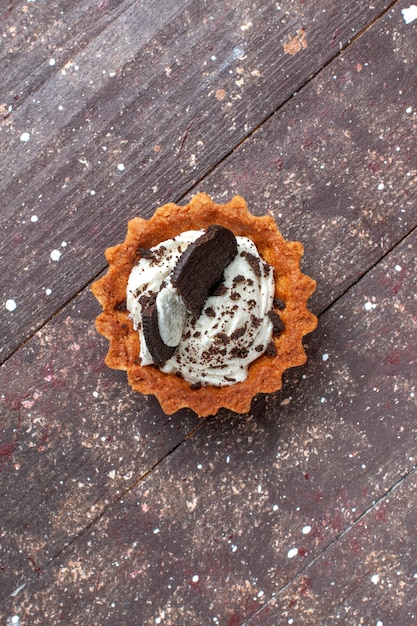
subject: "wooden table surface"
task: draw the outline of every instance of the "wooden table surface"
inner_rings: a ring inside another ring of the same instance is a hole
[[[0,320],[0,625],[259,626],[296,625],[414,626],[417,622],[417,366],[416,226],[417,222],[417,7],[409,0],[280,0],[2,0],[0,8],[1,283]],[[197,190],[209,193],[218,203],[243,194],[253,214],[272,214],[286,238],[304,243],[303,271],[317,279],[317,290],[310,302],[320,327],[306,338],[307,364],[286,373],[282,391],[254,398],[250,414],[238,415],[225,410],[201,421],[188,409],[166,417],[154,397],[132,393],[123,374],[103,365],[108,343],[93,329],[99,309],[89,286],[106,268],[104,249],[124,239],[128,218],[150,216],[158,205],[171,201],[184,204]]]

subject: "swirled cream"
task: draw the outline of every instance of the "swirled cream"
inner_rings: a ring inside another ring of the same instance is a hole
[[[273,324],[269,314],[272,310],[275,287],[272,268],[262,260],[254,243],[246,237],[236,237],[238,250],[234,259],[225,269],[222,282],[208,298],[198,319],[189,313],[170,279],[170,275],[184,250],[205,232],[201,230],[184,232],[174,238],[164,241],[147,251],[132,269],[127,286],[127,307],[135,329],[140,333],[140,361],[143,366],[155,363],[144,339],[141,320],[142,305],[157,294],[156,299],[159,332],[165,344],[177,347],[173,356],[158,366],[164,373],[175,373],[194,385],[228,386],[246,379],[249,365],[271,346]]]

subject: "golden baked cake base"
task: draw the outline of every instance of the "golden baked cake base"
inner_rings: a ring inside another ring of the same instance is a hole
[[[316,282],[300,271],[300,260],[303,254],[303,245],[298,242],[288,242],[281,235],[272,217],[268,216],[256,217],[249,212],[245,200],[237,195],[227,204],[217,205],[207,194],[199,193],[185,207],[171,203],[158,208],[150,219],[134,218],[129,222],[127,236],[122,244],[107,249],[105,254],[109,265],[108,273],[92,285],[92,291],[104,310],[96,319],[96,328],[110,343],[105,362],[111,368],[127,371],[129,383],[134,390],[142,393],[155,395],[166,414],[171,414],[182,408],[191,408],[200,417],[215,414],[222,406],[240,414],[249,412],[252,398],[259,393],[269,393],[279,390],[282,385],[282,374],[286,369],[304,364],[307,358],[302,343],[303,336],[316,328],[318,319],[307,309],[307,300],[315,290]],[[246,380],[226,387],[203,386],[194,390],[187,381],[173,374],[165,374],[153,365],[141,366],[139,362],[139,335],[134,329],[125,306],[127,282],[132,268],[140,257],[139,249],[152,247],[187,230],[205,229],[212,224],[219,224],[232,230],[235,235],[248,237],[254,242],[262,258],[274,268],[275,297],[285,302],[285,309],[277,311],[285,326],[284,332],[273,338],[276,349],[276,356],[262,355],[249,366],[249,373]]]

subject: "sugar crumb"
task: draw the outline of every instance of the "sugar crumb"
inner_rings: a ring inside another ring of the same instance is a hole
[[[50,257],[52,261],[57,262],[59,261],[62,255],[61,251],[60,251],[56,249],[50,253]]]
[[[6,308],[8,311],[13,312],[17,307],[16,301],[12,299],[8,299],[5,304]]]

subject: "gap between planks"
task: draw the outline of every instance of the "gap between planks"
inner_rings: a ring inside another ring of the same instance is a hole
[[[192,438],[204,425],[210,417],[200,419],[198,424],[187,433],[179,443],[174,446],[127,488],[116,498],[111,502],[78,533],[71,538],[64,546],[45,563],[42,569],[47,568],[53,564],[55,560],[59,558],[62,554],[82,537],[82,535],[95,525],[132,491],[141,483],[158,467],[163,464],[166,459],[188,440]],[[25,586],[36,580],[35,576],[29,576],[26,582]],[[16,595],[18,593],[12,592]]]
[[[338,295],[323,309],[317,314],[319,318],[324,314],[332,307],[353,288],[365,277],[370,273],[389,255],[398,247],[409,237],[415,232],[417,232],[417,226],[413,226],[398,240],[388,249],[371,265],[364,271],[349,285]]]
[[[401,1],[399,0],[393,0],[387,8],[383,10],[350,39],[348,39],[345,45],[341,44],[339,52],[335,54],[319,68],[274,110],[270,113],[256,126],[239,140],[214,166],[209,169],[180,196],[171,200],[178,205],[182,201],[225,161],[248,140],[266,123],[275,115],[297,94],[303,90],[318,76],[337,59],[354,43],[361,37],[376,23],[397,4]],[[63,310],[94,281],[98,279],[105,270],[108,265],[103,265],[95,275],[91,277],[55,311],[34,329],[32,333],[0,362],[0,367],[22,348],[59,313]],[[368,269],[351,285],[322,311],[318,312],[321,314],[329,308],[369,271]],[[382,259],[395,248],[399,241],[394,246],[387,251],[370,269],[371,269]],[[183,143],[185,143],[186,136],[184,133]],[[406,236],[413,232],[410,230]]]
[[[413,465],[411,469],[406,473],[380,497],[373,501],[373,503],[346,528],[338,535],[319,553],[307,564],[302,568],[284,585],[275,593],[274,598],[278,597],[282,593],[286,591],[300,576],[304,574],[338,542],[347,534],[359,524],[383,501],[398,488],[409,478],[416,473],[417,466]],[[257,616],[262,611],[264,611],[271,601],[270,599],[263,604],[259,609],[243,622],[241,626],[245,626],[249,625],[251,620]]]
[[[255,127],[250,131],[214,166],[210,169],[198,180],[192,186],[189,191],[182,195],[178,202],[188,195],[195,188],[199,185],[215,170],[224,162],[249,139],[264,125],[274,116],[293,98],[300,92],[306,88],[309,84],[337,59],[341,57],[344,52],[361,37],[377,22],[397,4],[401,0],[393,0],[389,6],[369,22],[366,26],[350,39],[348,39],[345,45],[341,44],[339,52],[335,54],[319,68],[306,80],[289,96],[275,109],[270,113]]]

